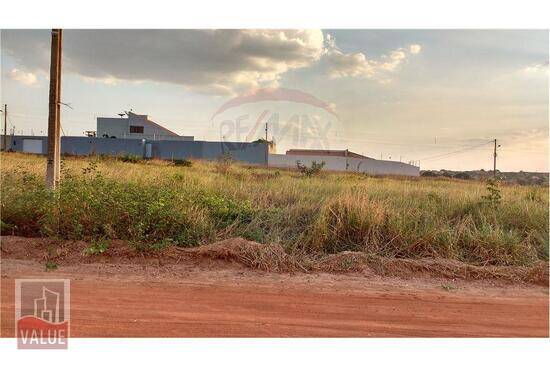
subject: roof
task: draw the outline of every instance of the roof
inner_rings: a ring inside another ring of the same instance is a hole
[[[176,133],[154,122],[148,119],[147,118],[147,122],[165,131],[169,135],[175,136],[179,136],[180,135]]]
[[[345,157],[345,156],[357,158],[368,158],[366,156],[352,152],[348,150],[327,150],[305,149],[291,149],[286,151],[286,155],[301,155],[324,156],[334,156]]]
[[[175,136],[179,136],[180,135],[164,127],[157,123],[156,123],[148,118],[148,115],[139,115],[132,112],[127,112],[128,117],[136,118],[145,120],[149,124],[161,129],[167,133],[167,135]]]

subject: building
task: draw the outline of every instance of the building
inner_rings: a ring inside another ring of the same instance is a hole
[[[86,156],[95,154],[100,155],[120,156],[131,155],[145,158],[166,159],[170,160],[177,159],[197,159],[214,160],[227,154],[237,161],[266,166],[269,149],[268,144],[261,142],[226,142],[162,140],[104,138],[94,137],[62,136],[61,141],[61,153],[65,155]],[[8,135],[7,143],[10,151],[47,155],[48,140],[46,136]]]
[[[276,167],[297,168],[297,162],[309,166],[314,162],[325,163],[324,170],[358,172],[379,175],[396,175],[419,176],[419,167],[401,162],[380,160],[373,159],[347,150],[326,150],[292,149],[283,154],[276,154],[273,142],[262,139],[252,142],[221,142],[195,141],[192,136],[181,136],[150,120],[147,115],[139,115],[128,111],[126,117],[114,118],[97,117],[97,132],[87,131],[85,136],[61,136],[61,154],[80,156],[99,154],[115,156],[132,155],[150,159],[202,159],[211,160],[227,155],[238,161],[248,163]],[[46,155],[47,151],[47,136],[8,135],[7,140],[8,150]],[[0,140],[3,146],[3,138]]]
[[[191,141],[195,140],[193,136],[181,136],[170,130],[149,119],[148,115],[140,115],[129,111],[117,118],[101,117],[97,117],[97,129],[96,136],[102,138],[146,139],[149,140],[168,140]]]
[[[95,154],[117,156],[131,155],[145,158],[168,159],[201,159],[212,160],[227,154],[237,161],[253,164],[266,165],[271,146],[268,142],[263,141],[249,142],[221,142],[195,141],[193,136],[181,136],[150,120],[147,115],[139,115],[130,111],[118,118],[109,118],[101,117],[97,118],[97,132],[89,131],[85,132],[85,136],[61,136],[61,153],[66,155],[85,156]],[[12,151],[46,155],[48,142],[46,136],[7,135],[7,148]],[[3,150],[3,140],[3,136],[1,140]]]
[[[310,166],[314,161],[318,163],[325,162],[324,170],[356,172],[365,173],[376,175],[394,175],[419,176],[420,167],[396,161],[378,160],[355,153],[348,150],[320,150],[292,149],[283,154],[269,154],[268,161],[268,165],[274,167],[279,167],[296,168],[298,162],[305,165]]]

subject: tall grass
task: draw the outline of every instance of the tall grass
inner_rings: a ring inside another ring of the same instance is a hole
[[[291,171],[233,165],[230,170],[219,170],[216,162],[193,162],[192,166],[175,166],[169,162],[153,161],[130,163],[108,158],[64,158],[62,184],[57,192],[50,193],[44,188],[45,158],[36,156],[11,153],[2,155],[1,217],[3,233],[91,240],[125,239],[140,244],[172,243],[182,246],[194,246],[239,235],[263,243],[279,243],[290,253],[328,254],[349,250],[390,257],[412,258],[437,257],[460,260],[471,264],[522,265],[548,259],[548,189],[540,187],[502,186],[498,188],[502,197],[499,202],[488,201],[486,183],[446,179],[416,179],[376,178],[358,174],[326,173],[310,177]]]

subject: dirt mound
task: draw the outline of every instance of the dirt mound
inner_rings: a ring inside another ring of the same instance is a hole
[[[453,260],[441,259],[393,259],[370,256],[364,253],[348,251],[328,256],[318,261],[313,265],[315,270],[330,272],[356,272],[371,273],[384,276],[409,277],[428,276],[455,279],[473,280],[488,279],[496,279],[514,282],[525,282],[543,285],[549,285],[549,272],[548,263],[540,261],[531,266],[476,266]]]
[[[288,255],[280,245],[270,244],[262,244],[240,238],[233,238],[211,244],[202,246],[197,249],[197,253],[202,256],[218,259],[234,261],[248,267],[266,271],[281,272],[290,272],[298,270],[306,270],[296,262],[292,257]]]
[[[0,249],[3,257],[23,260],[52,261],[60,265],[99,263],[149,265],[159,266],[175,264],[215,269],[238,266],[272,272],[296,272],[359,273],[367,276],[374,275],[404,278],[427,277],[472,280],[500,280],[510,282],[524,282],[549,286],[549,274],[548,263],[541,261],[530,266],[476,266],[453,260],[439,259],[399,259],[378,257],[359,252],[344,252],[322,257],[293,256],[286,253],[280,245],[272,244],[262,244],[240,238],[233,238],[195,248],[179,248],[175,246],[168,246],[161,248],[139,247],[120,240],[110,241],[108,246],[102,253],[89,254],[91,244],[83,241],[63,240],[44,238],[28,238],[13,236],[2,236]]]

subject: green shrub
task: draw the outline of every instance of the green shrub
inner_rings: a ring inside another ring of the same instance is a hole
[[[138,163],[142,161],[143,159],[143,157],[136,155],[130,154],[126,154],[121,157],[120,158],[121,161],[131,163]]]
[[[103,253],[107,251],[109,246],[108,242],[104,240],[92,240],[92,241],[91,245],[87,248],[85,249],[84,253],[87,255],[98,255]]]
[[[171,161],[175,166],[190,167],[192,166],[192,162],[188,160],[184,159],[175,159]]]
[[[296,161],[296,166],[299,172],[305,176],[307,177],[311,177],[320,173],[320,172],[325,165],[325,162],[317,163],[316,161],[312,161],[311,167],[307,167],[307,166],[303,164],[302,164],[300,160]]]

